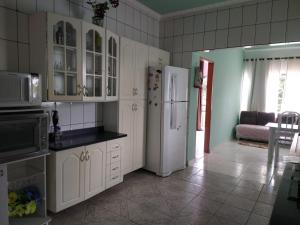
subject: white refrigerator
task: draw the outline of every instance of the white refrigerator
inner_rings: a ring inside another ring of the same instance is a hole
[[[186,165],[186,160],[187,124],[188,92],[188,70],[183,68],[165,66],[162,70],[154,67],[149,67],[148,80],[147,126],[146,164],[145,169],[153,172],[160,176],[168,176],[173,172],[179,170],[184,169]]]

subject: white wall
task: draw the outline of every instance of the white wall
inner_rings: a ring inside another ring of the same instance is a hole
[[[29,33],[29,15],[41,11],[46,11],[82,19],[86,21],[90,22],[93,15],[91,8],[86,2],[88,0],[0,0],[0,70],[4,70],[20,72],[34,72],[29,70],[29,66],[30,62],[29,55],[30,48],[29,43],[29,35],[34,35]],[[110,9],[106,15],[104,26],[108,29],[122,36],[147,44],[158,47],[159,43],[159,15],[137,3],[132,0],[120,0],[120,4],[117,9]],[[102,111],[103,104],[87,103],[57,103],[57,109],[59,113],[62,130],[78,129],[80,128],[98,126],[103,124]],[[54,103],[43,103],[43,106],[48,108],[49,111],[55,108]],[[97,0],[99,3],[101,0]]]
[[[91,8],[86,2],[88,0],[0,0],[0,70],[4,70],[24,72],[29,72],[29,15],[41,11],[47,11],[82,19],[90,22],[93,15]],[[142,10],[140,5],[131,0],[121,0],[117,9],[110,9],[106,15],[104,26],[108,29],[118,34],[143,43],[158,47],[159,43],[159,16],[149,9]]]
[[[102,111],[104,103],[73,103],[63,102],[65,103],[57,102],[58,103],[50,102],[46,102],[41,105],[51,114],[51,111],[55,109],[59,112],[59,125],[62,131],[78,129],[93,127],[98,126],[102,126],[103,122]],[[51,115],[50,118],[50,132],[53,126],[52,127]]]
[[[160,23],[160,47],[168,51],[172,52],[172,61],[173,65],[189,68],[191,67],[192,52],[207,49],[219,49],[244,46],[253,45],[261,45],[273,43],[300,41],[300,0],[254,0],[246,3],[227,6],[226,7],[197,11],[183,15],[178,15],[163,19]]]

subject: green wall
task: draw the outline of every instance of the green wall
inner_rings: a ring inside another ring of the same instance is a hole
[[[233,138],[234,128],[237,123],[240,109],[240,89],[243,70],[243,48],[237,48],[233,49],[217,50],[209,52],[193,52],[192,67],[189,85],[190,89],[189,98],[190,102],[189,107],[188,138],[188,146],[187,159],[190,160],[194,159],[195,155],[196,129],[196,119],[197,107],[198,89],[194,88],[193,84],[195,67],[199,65],[200,56],[201,57],[208,59],[214,62],[214,72],[213,83],[212,104],[211,131],[210,145],[211,149],[220,144],[230,140]]]

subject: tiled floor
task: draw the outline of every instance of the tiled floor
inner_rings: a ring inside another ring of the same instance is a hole
[[[266,167],[267,150],[239,145],[235,143],[227,143],[217,148],[210,154],[199,160],[191,167],[175,173],[167,178],[161,178],[142,170],[133,173],[126,176],[124,182],[98,195],[83,203],[52,216],[54,221],[49,225],[244,225],[267,225],[269,220],[284,166],[281,162],[275,170]],[[285,149],[282,154],[288,153]]]

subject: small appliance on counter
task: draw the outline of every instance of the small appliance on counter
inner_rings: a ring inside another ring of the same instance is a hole
[[[7,72],[2,71],[0,74],[0,164],[8,160],[10,161],[17,160],[23,157],[40,155],[48,152],[48,114],[41,108],[42,98],[41,76],[38,74],[30,74]]]
[[[27,107],[40,106],[42,102],[42,86],[41,77],[39,74],[31,73],[33,74],[17,73],[1,71],[0,74],[0,108],[7,107]]]
[[[0,211],[0,225],[23,224],[32,224],[41,225],[47,224],[52,220],[47,216],[46,201],[47,196],[46,187],[46,156],[49,154],[48,129],[49,124],[48,115],[42,107],[41,109],[42,97],[41,76],[38,74],[27,74],[7,72],[0,72],[0,189],[0,200],[1,204]]]

